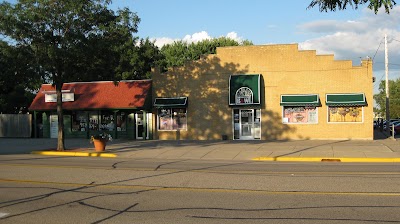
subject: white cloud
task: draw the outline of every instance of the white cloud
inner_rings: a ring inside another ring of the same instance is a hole
[[[175,40],[171,38],[163,37],[159,38],[152,38],[149,40],[154,41],[155,41],[155,45],[160,48],[165,45],[168,44],[172,44],[173,42],[178,40],[179,39],[175,39]]]
[[[364,9],[362,17],[354,21],[317,21],[303,24],[298,28],[303,32],[325,35],[299,43],[299,47],[302,49],[316,50],[318,54],[334,54],[336,59],[345,60],[352,60],[356,64],[360,64],[360,58],[364,58],[367,56],[374,58],[374,71],[383,70],[384,62],[384,46],[383,42],[385,33],[388,37],[389,63],[389,70],[400,70],[400,7],[394,7],[389,16],[382,11],[375,15],[370,9]]]
[[[211,38],[207,32],[205,31],[200,31],[202,32],[195,33],[191,35],[186,35],[183,39],[184,42],[191,43],[196,43],[200,41],[206,40],[207,39],[211,39]]]
[[[155,38],[151,38],[152,41],[155,41],[155,45],[159,47],[160,48],[166,44],[170,44],[176,41],[181,41],[179,40],[189,43],[196,43],[207,39],[211,39],[214,37],[211,37],[206,31],[203,31],[192,34],[185,35],[182,39],[174,39],[166,37]],[[225,35],[225,37],[230,38],[239,42],[243,40],[243,38],[238,36],[239,35],[235,32],[229,32],[229,33]]]

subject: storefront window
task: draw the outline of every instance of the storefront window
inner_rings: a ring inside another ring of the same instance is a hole
[[[85,132],[87,127],[87,118],[85,112],[81,111],[77,111],[72,113],[72,131],[75,132]]]
[[[114,123],[114,113],[109,111],[101,111],[101,119],[100,130],[103,131],[113,131],[115,126]]]
[[[126,131],[126,117],[127,117],[125,113],[126,112],[118,112],[117,115],[117,131]]]
[[[362,122],[363,120],[363,110],[362,106],[345,106],[341,107],[329,107],[328,110],[328,122]]]
[[[163,108],[158,110],[158,130],[186,130],[187,128],[187,113],[186,108]]]
[[[89,129],[92,130],[99,130],[99,119],[98,112],[90,112],[89,115]]]
[[[294,106],[288,107],[290,106],[284,106],[283,109],[283,123],[298,123],[309,124],[318,123],[318,118],[317,109],[316,107],[298,106]]]

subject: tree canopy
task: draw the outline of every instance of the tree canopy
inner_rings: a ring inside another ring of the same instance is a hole
[[[26,49],[34,59],[29,63],[29,67],[46,80],[50,81],[56,87],[57,97],[58,132],[58,150],[64,150],[63,116],[61,95],[61,89],[64,82],[92,80],[97,76],[97,80],[116,80],[123,75],[116,73],[117,68],[121,67],[121,50],[128,50],[131,46],[124,48],[128,43],[134,44],[137,38],[132,35],[137,32],[138,24],[140,20],[138,16],[127,8],[121,9],[116,12],[108,8],[111,0],[65,0],[61,1],[51,0],[20,0],[15,5],[4,1],[0,5],[0,34],[4,36],[17,48]]]
[[[400,79],[395,79],[397,80],[389,80],[389,109],[390,117],[393,118],[399,118],[400,116]],[[374,108],[374,112],[375,112],[384,117],[386,112],[386,92],[385,81],[381,81],[379,84],[379,93],[374,95],[374,99],[377,105],[378,106]]]
[[[35,60],[29,48],[22,46],[14,47],[16,46],[10,46],[6,41],[0,41],[0,113],[26,113],[28,105],[31,103],[34,95],[32,91],[38,88],[41,83],[37,74],[30,65],[32,61]]]
[[[203,55],[210,54],[215,54],[217,47],[233,46],[248,45],[253,45],[252,41],[246,40],[239,42],[230,38],[222,37],[218,38],[208,39],[195,43],[188,43],[184,41],[175,41],[174,43],[165,45],[161,48],[161,53],[163,57],[160,63],[163,67],[164,71],[172,67],[185,65],[184,64],[186,61],[197,60]]]
[[[354,8],[357,9],[359,5],[368,4],[368,8],[372,10],[377,14],[378,10],[382,7],[386,8],[385,9],[385,12],[389,14],[391,9],[393,9],[393,7],[397,3],[393,0],[312,0],[312,1],[308,7],[308,9],[317,6],[321,12],[324,12],[340,10],[344,10],[349,6]]]

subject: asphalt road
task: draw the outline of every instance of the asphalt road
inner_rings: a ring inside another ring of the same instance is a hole
[[[31,155],[0,156],[0,223],[400,223],[400,164],[347,164],[331,162],[319,163],[248,162],[188,160],[145,160],[54,157],[43,157]]]

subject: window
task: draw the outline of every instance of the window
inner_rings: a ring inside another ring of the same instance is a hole
[[[72,131],[75,132],[85,132],[87,127],[87,118],[85,112],[81,111],[72,112]]]
[[[328,122],[351,122],[355,123],[359,122],[363,122],[363,107],[361,106],[340,106],[335,107],[331,106],[329,107],[328,108]]]
[[[186,130],[187,128],[187,113],[186,108],[160,108],[162,109],[158,109],[158,130]]]
[[[127,117],[125,113],[126,112],[118,112],[117,115],[117,131],[126,131],[126,117]]]
[[[101,111],[101,117],[100,122],[101,120],[100,129],[98,130],[105,131],[113,131],[114,129],[114,113],[109,111]]]
[[[313,124],[318,123],[318,116],[317,109],[316,107],[304,106],[284,106],[283,109],[283,123],[296,123],[296,124],[300,123],[305,124]]]
[[[95,130],[97,131],[99,127],[99,119],[98,112],[96,111],[94,111],[89,113],[89,129],[91,130]]]

